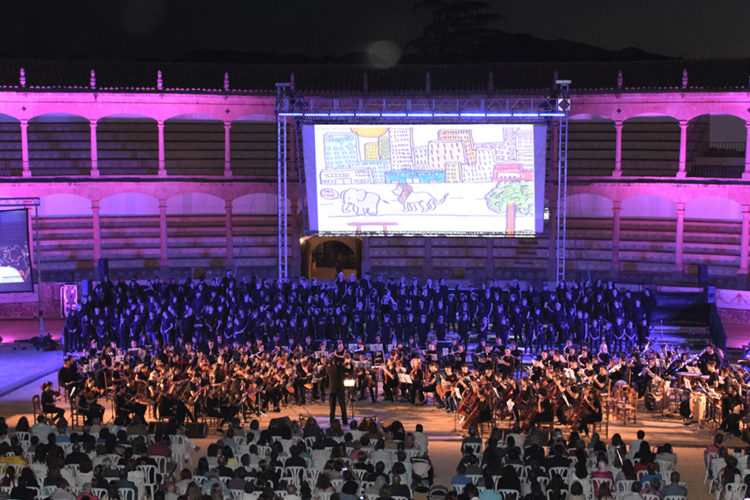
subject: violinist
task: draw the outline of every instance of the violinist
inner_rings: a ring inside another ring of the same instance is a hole
[[[529,421],[529,426],[541,423],[548,423],[554,421],[554,409],[552,404],[547,395],[548,394],[546,389],[542,387],[539,390],[536,402],[536,411]]]
[[[579,405],[579,409],[574,418],[578,423],[578,428],[583,432],[587,438],[589,434],[588,427],[589,424],[594,424],[602,421],[602,406],[600,392],[596,388],[592,388],[583,393]]]
[[[78,408],[80,413],[84,415],[86,424],[90,425],[97,420],[101,422],[105,412],[104,406],[98,404],[97,401],[103,394],[102,390],[96,387],[93,378],[87,379],[83,389],[78,397]]]
[[[421,358],[412,358],[410,363],[411,367],[410,376],[412,383],[409,389],[409,401],[413,404],[424,404],[425,399],[423,389],[423,381],[424,377]]]
[[[55,414],[54,421],[57,422],[64,418],[65,411],[61,408],[57,407],[55,404],[56,399],[60,397],[60,393],[58,391],[54,391],[52,382],[49,381],[42,384],[41,389],[41,401],[42,411],[45,413],[50,413]]]

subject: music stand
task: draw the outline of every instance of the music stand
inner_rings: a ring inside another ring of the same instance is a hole
[[[353,421],[355,412],[354,411],[354,403],[355,399],[354,390],[357,385],[357,379],[348,377],[344,379],[343,384],[346,390],[347,397],[349,398],[351,410],[350,409],[351,415],[350,417]]]

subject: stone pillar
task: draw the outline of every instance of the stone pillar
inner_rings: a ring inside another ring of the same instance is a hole
[[[21,135],[22,157],[22,177],[31,177],[29,162],[28,135],[28,119],[20,119]]]
[[[225,266],[229,267],[233,265],[233,245],[232,222],[232,200],[225,200],[225,233],[226,247]]]
[[[90,119],[90,148],[91,166],[91,170],[90,175],[93,177],[97,177],[101,174],[98,169],[98,159],[97,136],[96,130],[97,124],[97,119]]]
[[[230,134],[231,126],[231,121],[224,121],[224,133],[225,131],[224,140],[224,177],[232,177],[231,164]]]
[[[426,236],[424,239],[423,270],[424,278],[431,278],[432,274],[433,267],[432,252],[432,238]]]
[[[614,122],[616,135],[615,140],[615,164],[613,173],[613,177],[618,178],[622,176],[622,134],[623,126],[624,122],[621,120],[617,120]]]
[[[370,251],[370,239],[367,235],[362,238],[361,270],[363,275],[368,272],[371,272]],[[311,269],[311,262],[309,259],[308,264],[308,269]],[[311,255],[311,252],[308,252],[308,255]]]
[[[748,274],[748,249],[750,241],[750,205],[742,205],[742,216],[741,235],[740,258],[740,267],[737,274]]]
[[[687,136],[688,120],[679,120],[680,134],[680,138],[679,161],[678,171],[676,177],[679,178],[686,178],[686,158],[687,140]]]
[[[160,215],[159,222],[160,244],[160,266],[168,266],[167,247],[167,240],[168,236],[167,231],[167,203],[166,199],[159,199],[159,207]]]
[[[619,273],[620,268],[619,259],[620,237],[620,227],[621,201],[613,201],[612,209],[613,215],[613,229],[612,252],[612,259],[610,269],[615,278]]]
[[[675,254],[675,270],[682,274],[683,270],[683,231],[684,221],[685,203],[679,201],[676,205],[676,212],[677,216],[676,225]]]
[[[164,127],[165,125],[163,120],[157,120],[158,142],[158,176],[166,176],[167,174],[165,163],[165,157],[164,134]]]
[[[99,200],[91,200],[92,216],[93,242],[93,257],[94,269],[98,264],[98,262],[101,257],[101,243],[100,220],[99,212],[100,208],[100,204]]]
[[[486,271],[488,275],[494,277],[495,270],[494,263],[494,238],[487,238],[486,246],[485,263]]]
[[[742,176],[742,180],[750,180],[750,122],[746,122],[746,144],[745,161],[744,170]]]

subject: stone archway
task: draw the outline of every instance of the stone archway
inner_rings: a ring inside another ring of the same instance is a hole
[[[352,273],[357,277],[361,275],[362,239],[353,237],[312,237],[301,240],[301,267],[301,273],[303,277],[333,280],[339,272],[343,272],[347,281]]]

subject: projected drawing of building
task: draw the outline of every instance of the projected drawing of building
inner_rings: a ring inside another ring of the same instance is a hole
[[[385,177],[386,183],[406,183],[410,184],[431,183],[444,183],[446,180],[446,174],[444,171],[424,170],[399,170],[386,172]]]
[[[411,128],[401,128],[395,129],[391,128],[388,132],[389,140],[389,151],[392,170],[412,169],[414,164],[413,153],[413,136]]]
[[[488,181],[492,178],[493,172],[498,161],[496,151],[497,153],[497,148],[486,147],[476,148],[476,155],[477,159],[475,167],[476,167],[477,176]]]
[[[533,171],[523,169],[521,164],[516,163],[514,164],[498,164],[494,167],[491,180],[494,182],[503,181],[512,181],[533,180],[534,176]]]
[[[462,167],[461,163],[452,161],[450,161],[445,163],[445,170],[446,182],[451,183],[459,183],[463,182]]]
[[[464,147],[464,143],[459,141],[429,141],[427,146],[428,154],[428,169],[444,171],[446,162],[458,162],[462,164],[466,163],[466,157]]]
[[[378,138],[379,156],[380,159],[390,161],[390,143],[389,134],[384,134]]]
[[[533,168],[534,158],[534,153],[533,132],[530,130],[526,130],[520,131],[515,135],[515,144],[516,148],[515,159],[526,168]]]
[[[339,132],[331,132],[324,135],[324,141],[325,163],[327,169],[349,168],[357,166],[359,162],[358,135],[350,132],[345,133]]]
[[[373,183],[386,183],[385,176],[386,172],[390,170],[390,162],[386,160],[378,160],[376,161],[366,161],[361,164],[365,167],[370,170]]]
[[[452,142],[457,141],[463,143],[466,157],[466,163],[472,164],[476,162],[476,154],[474,150],[473,138],[471,130],[463,130],[446,129],[438,131],[438,141]]]
[[[416,169],[429,169],[429,163],[427,146],[414,146],[414,165]]]
[[[355,168],[347,169],[340,168],[336,169],[326,169],[320,172],[320,180],[322,185],[331,185],[371,184],[373,180],[371,172],[369,168]]]
[[[375,161],[380,159],[379,146],[377,142],[368,142],[364,144],[364,161]]]

